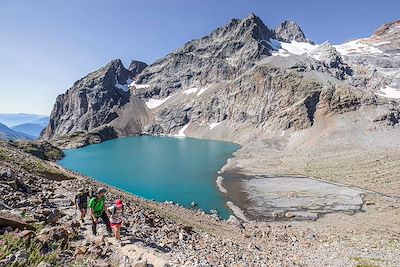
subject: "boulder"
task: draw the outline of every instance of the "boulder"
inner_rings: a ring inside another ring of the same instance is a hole
[[[23,230],[24,229],[31,230],[35,230],[35,227],[34,227],[28,223],[21,217],[17,215],[2,211],[0,211],[0,228],[11,227],[14,229],[19,229]]]
[[[20,237],[25,238],[27,238],[28,239],[33,237],[35,234],[36,233],[32,230],[24,230],[16,234]]]
[[[36,237],[36,239],[40,242],[45,245],[47,245],[55,241],[61,241],[61,245],[65,245],[69,238],[69,236],[73,233],[69,231],[64,227],[60,226],[56,226],[54,227],[46,228],[39,232],[39,233]]]
[[[11,169],[7,168],[3,169],[0,169],[0,177],[1,179],[6,181],[15,180],[15,175]]]
[[[92,241],[93,244],[100,247],[103,247],[105,243],[105,237],[106,236],[103,235],[95,237]]]
[[[45,223],[55,223],[60,219],[62,215],[60,211],[56,208],[52,208],[50,209],[44,209],[42,210],[42,214],[46,217],[45,221],[47,222]]]
[[[133,265],[133,267],[146,267],[148,266],[147,261],[147,259],[143,259],[143,260],[136,261]]]

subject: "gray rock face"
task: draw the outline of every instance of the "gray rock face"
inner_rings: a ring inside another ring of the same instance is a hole
[[[163,98],[183,88],[198,87],[218,82],[236,77],[239,73],[253,66],[255,61],[270,54],[271,47],[267,40],[275,37],[274,32],[266,27],[262,21],[256,15],[252,14],[242,20],[233,19],[229,24],[214,31],[208,36],[195,40],[189,42],[179,49],[150,65],[138,76],[138,83],[150,85],[148,88],[140,89],[136,90],[136,94],[142,97],[147,97],[157,96]]]
[[[275,32],[277,39],[286,42],[296,41],[299,42],[305,42],[313,44],[313,42],[308,39],[307,39],[305,35],[301,29],[295,22],[291,21],[283,21],[275,30]]]
[[[397,21],[385,24],[381,27],[370,37],[356,40],[346,44],[337,46],[343,55],[344,60],[355,72],[355,78],[351,85],[360,86],[370,88],[379,93],[383,94],[380,90],[387,87],[394,88],[400,91],[400,21]]]
[[[64,94],[58,97],[48,126],[42,134],[43,139],[58,139],[62,147],[81,146],[115,137],[142,134],[176,134],[184,126],[188,126],[188,135],[244,142],[257,139],[265,133],[280,133],[287,130],[299,131],[315,125],[316,114],[327,116],[362,110],[362,114],[368,113],[369,120],[377,124],[391,127],[400,121],[400,103],[376,95],[376,90],[384,86],[400,84],[400,59],[396,49],[400,37],[398,22],[386,25],[370,38],[360,39],[359,43],[334,46],[328,43],[313,47],[297,24],[287,21],[283,23],[274,31],[267,28],[257,16],[252,14],[242,20],[234,19],[227,25],[200,39],[193,40],[149,66],[139,61],[132,61],[128,70],[117,60],[79,80]],[[276,55],[271,39],[277,39],[283,42],[297,42],[281,45],[288,47],[286,55]],[[159,106],[145,105],[147,101],[156,101],[170,97]],[[215,136],[211,124],[222,123],[222,130]],[[134,79],[134,83],[129,88],[130,79]]]
[[[52,112],[49,125],[42,133],[42,139],[49,139],[75,132],[86,132],[107,124],[118,117],[116,110],[130,101],[130,94],[115,85],[125,85],[130,77],[130,70],[126,70],[119,59],[112,61],[107,65],[79,80],[64,94],[58,96]]]
[[[325,42],[312,51],[311,55],[318,59],[318,60],[323,66],[325,71],[330,73],[334,77],[340,80],[343,80],[349,76],[351,76],[353,71],[351,69],[343,60],[341,55],[329,42]]]
[[[318,111],[331,115],[353,111],[363,107],[377,108],[382,105],[389,107],[382,116],[374,118],[376,122],[382,122],[386,125],[396,124],[400,117],[399,106],[388,101],[378,99],[373,93],[351,88],[338,84],[318,82],[303,74],[303,69],[282,69],[266,65],[260,66],[225,85],[221,85],[218,89],[205,95],[201,98],[197,98],[187,101],[166,106],[157,112],[155,121],[159,124],[148,129],[158,131],[149,133],[176,133],[180,128],[189,123],[201,127],[208,127],[210,122],[224,122],[233,133],[237,129],[261,129],[265,132],[281,132],[289,129],[294,130],[306,129],[314,124],[315,115]]]
[[[143,71],[148,65],[145,63],[140,61],[134,60],[132,60],[129,65],[128,69],[130,72],[131,77],[135,77]]]

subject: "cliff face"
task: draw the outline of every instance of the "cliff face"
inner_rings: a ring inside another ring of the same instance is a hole
[[[313,127],[317,123],[336,116],[339,120],[353,113],[366,119],[367,127],[392,127],[399,123],[399,102],[385,91],[389,86],[396,98],[399,76],[400,61],[396,48],[399,39],[398,22],[385,25],[372,36],[340,45],[323,44],[317,45],[307,39],[300,27],[293,22],[285,21],[275,30],[268,29],[256,15],[252,14],[242,20],[234,19],[227,25],[200,39],[192,41],[149,66],[142,62],[132,61],[127,71],[120,60],[116,60],[76,82],[66,93],[58,97],[48,126],[42,134],[42,139],[58,139],[77,132],[82,137],[86,133],[95,138],[84,138],[83,145],[88,140],[102,141],[103,139],[140,134],[178,134],[206,138],[229,140],[243,143],[264,138],[265,134],[281,135],[283,131],[292,133]],[[111,136],[103,136],[106,131]]]
[[[135,66],[130,70],[125,69],[120,60],[113,60],[105,66],[79,80],[64,94],[58,96],[51,115],[49,124],[46,129],[42,132],[41,137],[48,140],[54,138],[58,138],[71,133],[92,131],[99,127],[107,125],[118,118],[122,108],[126,105],[130,105],[134,100],[135,97],[131,96],[128,85],[131,81],[131,76],[141,70],[141,66]]]

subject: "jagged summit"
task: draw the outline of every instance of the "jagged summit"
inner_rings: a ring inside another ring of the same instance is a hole
[[[211,34],[200,39],[193,40],[187,43],[182,47],[171,53],[147,67],[137,78],[138,83],[149,85],[142,90],[137,92],[140,96],[148,98],[155,96],[163,98],[183,88],[198,87],[233,78],[241,71],[251,68],[257,60],[271,55],[272,47],[268,40],[275,38],[275,34],[272,30],[265,26],[261,19],[253,13],[241,20],[235,18],[228,24],[213,31]]]
[[[370,51],[390,51],[398,54],[395,41],[396,35],[392,29],[397,29],[396,23],[385,26],[388,30],[381,31],[384,36],[392,36],[392,39],[382,38],[365,40],[340,46],[333,46],[327,43],[319,46],[312,45],[298,25],[292,21],[285,21],[275,31],[268,28],[259,17],[253,13],[242,19],[232,19],[228,24],[213,31],[205,37],[191,41],[150,65],[134,60],[127,70],[119,59],[113,60],[105,66],[81,79],[66,93],[58,97],[52,113],[49,126],[41,137],[45,139],[52,139],[78,132],[91,132],[105,126],[112,127],[120,137],[144,132],[152,134],[173,134],[190,123],[199,127],[199,137],[208,132],[203,128],[224,121],[230,127],[264,127],[269,130],[303,129],[311,126],[314,122],[307,112],[314,113],[319,97],[318,92],[332,87],[321,87],[307,83],[313,76],[323,84],[328,80],[334,84],[339,82],[360,88],[372,86],[375,90],[388,85],[397,88],[398,79],[383,79],[379,76],[375,79],[357,73],[360,62],[375,62],[380,66],[388,65],[396,67],[397,61],[390,62],[379,53],[372,57]],[[294,113],[280,115],[280,111],[289,109]],[[304,106],[290,106],[307,100]],[[369,53],[367,58],[357,50]],[[298,83],[307,85],[299,90]],[[310,85],[313,89],[308,91]]]
[[[277,39],[286,42],[296,41],[299,42],[305,42],[309,43],[314,44],[313,42],[306,38],[305,34],[303,32],[299,26],[293,21],[283,21],[275,30],[275,32]]]
[[[134,77],[142,72],[148,65],[149,64],[143,63],[145,62],[135,60],[131,60],[130,64],[128,68],[128,69],[131,73],[131,76]]]

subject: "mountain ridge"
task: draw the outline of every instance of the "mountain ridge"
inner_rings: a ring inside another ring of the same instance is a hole
[[[109,126],[117,136],[144,134],[177,134],[184,126],[186,135],[202,138],[220,139],[243,143],[253,140],[279,136],[280,131],[294,132],[311,127],[315,124],[315,113],[322,112],[322,106],[331,107],[324,111],[325,116],[336,116],[334,110],[339,110],[343,113],[357,112],[364,117],[372,117],[372,124],[382,124],[386,120],[387,125],[397,125],[399,119],[398,104],[388,99],[378,99],[384,86],[379,76],[369,76],[369,67],[360,63],[360,59],[370,61],[376,59],[362,51],[376,51],[373,44],[360,45],[366,40],[359,40],[359,44],[333,46],[328,43],[317,45],[307,39],[300,27],[295,22],[285,21],[274,30],[270,29],[253,13],[243,19],[232,19],[230,23],[213,31],[209,35],[191,41],[150,65],[133,61],[134,74],[124,67],[120,60],[113,60],[105,66],[79,80],[66,93],[58,98],[48,127],[42,134],[42,138],[48,140],[60,138],[75,133],[95,132]],[[302,88],[301,84],[318,84],[315,91]],[[333,103],[332,98],[320,97],[336,93],[342,94]],[[265,98],[262,94],[278,94],[281,98]],[[223,123],[215,130],[208,127],[213,123]],[[370,108],[369,115],[363,110],[366,105]],[[73,107],[67,103],[84,103]],[[242,132],[242,137],[229,132]],[[256,106],[243,106],[241,102]],[[288,110],[285,116],[280,110]],[[222,131],[230,133],[223,136]],[[244,81],[241,77],[248,75]],[[261,85],[265,88],[256,89]]]
[[[0,140],[32,140],[36,138],[34,137],[21,132],[16,131],[10,128],[5,125],[0,123]]]

